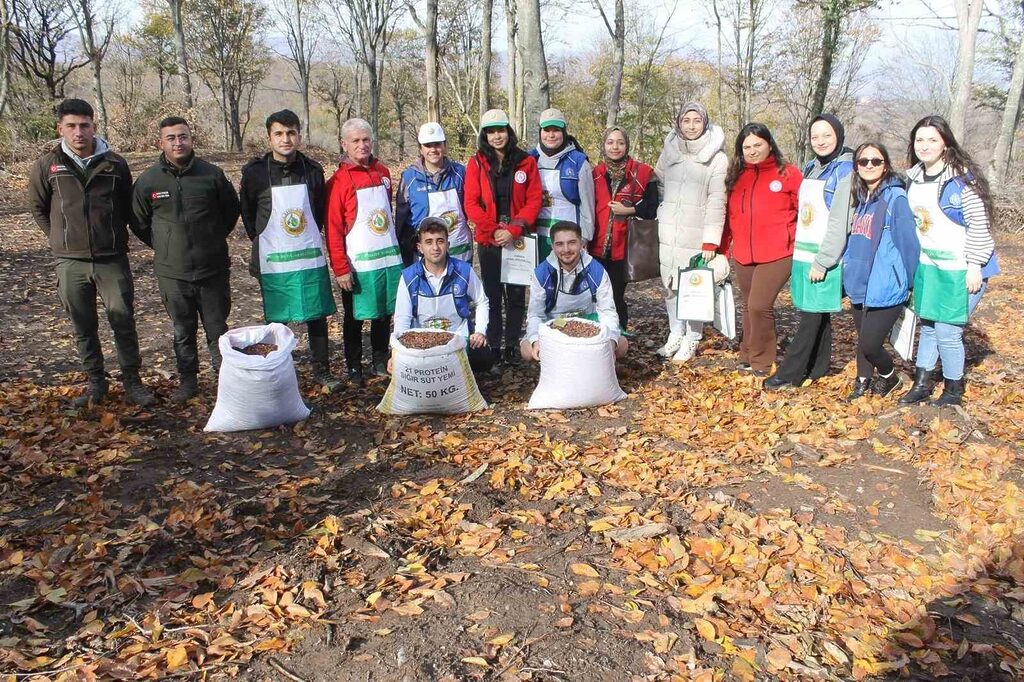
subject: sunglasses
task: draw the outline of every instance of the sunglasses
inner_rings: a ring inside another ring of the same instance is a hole
[[[879,167],[884,164],[884,160],[880,158],[859,158],[857,161],[857,165],[862,168],[873,167]]]

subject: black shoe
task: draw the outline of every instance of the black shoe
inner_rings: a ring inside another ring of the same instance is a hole
[[[765,379],[762,385],[762,389],[773,390],[787,390],[799,386],[803,382],[791,382],[783,378],[776,372]]]
[[[182,403],[186,402],[195,396],[198,392],[198,376],[193,374],[180,376],[179,385],[172,395],[171,400],[176,403]]]
[[[361,366],[354,368],[347,369],[347,376],[348,382],[358,387],[362,387],[364,383],[364,378]]]
[[[342,386],[343,382],[332,375],[327,367],[318,366],[314,368],[313,375],[313,379],[315,383],[331,392],[338,390]]]
[[[382,354],[374,353],[372,364],[372,373],[376,376],[388,376],[389,374],[387,370],[388,358],[388,354]]]
[[[897,370],[894,369],[888,377],[878,376],[871,382],[871,392],[876,395],[883,397],[890,395],[894,391],[902,384],[902,380]]]
[[[961,405],[965,387],[964,378],[956,380],[944,379],[943,390],[939,397],[931,404],[938,407],[947,406]]]
[[[911,389],[903,396],[899,400],[899,404],[918,404],[926,401],[930,399],[934,390],[934,383],[932,379],[932,370],[928,370],[918,367],[915,372],[914,380]]]
[[[96,377],[90,377],[88,385],[83,394],[73,399],[72,403],[74,407],[85,407],[91,405],[99,405],[104,401],[107,395],[109,387],[105,377],[101,375]]]
[[[142,383],[140,378],[136,375],[130,375],[123,378],[122,383],[125,400],[129,403],[145,408],[154,405],[156,400],[151,391]]]
[[[505,348],[503,354],[503,362],[508,365],[517,365],[520,360],[520,352],[515,348]]]
[[[869,392],[871,380],[870,378],[857,377],[853,389],[846,399],[848,401],[852,401],[865,395]]]

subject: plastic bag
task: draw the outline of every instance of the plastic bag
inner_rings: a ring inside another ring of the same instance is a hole
[[[385,414],[403,415],[436,413],[445,414],[462,413],[487,409],[488,405],[481,395],[470,367],[466,350],[466,338],[455,333],[446,344],[426,349],[406,348],[394,334],[391,339],[391,346],[394,350],[394,363],[391,381],[385,394],[376,409]],[[407,331],[440,333],[430,329],[412,329]]]
[[[287,326],[279,323],[247,327],[228,331],[219,338],[218,344],[222,359],[215,407],[204,429],[207,432],[226,432],[268,428],[304,420],[311,414],[300,395],[292,354],[297,342],[293,333]],[[278,348],[265,356],[245,354],[235,349],[247,347],[256,343],[275,344]]]
[[[551,327],[563,321],[553,320],[539,327],[540,355],[540,376],[538,384],[529,401],[528,409],[568,409],[605,405],[625,399],[626,395],[619,386],[616,374],[614,349],[607,331],[601,324],[580,318],[568,318],[596,326],[599,334],[592,337],[571,337]]]

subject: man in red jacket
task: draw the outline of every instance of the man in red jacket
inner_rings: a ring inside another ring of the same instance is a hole
[[[352,118],[342,126],[342,145],[345,152],[327,186],[328,198],[326,235],[332,270],[342,293],[344,312],[343,340],[349,379],[358,384],[362,384],[362,321],[371,320],[370,338],[373,357],[373,374],[387,375],[388,338],[398,284],[401,278],[402,262],[391,206],[392,183],[389,170],[374,157],[372,129],[364,119]]]

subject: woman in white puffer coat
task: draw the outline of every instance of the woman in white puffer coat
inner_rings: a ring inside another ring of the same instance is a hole
[[[680,267],[686,267],[693,256],[702,253],[709,264],[719,250],[725,221],[727,196],[725,182],[729,161],[723,149],[724,133],[721,127],[711,124],[704,106],[695,102],[684,105],[677,119],[675,128],[667,137],[655,169],[662,195],[662,202],[658,211],[659,231],[659,251],[662,279],[667,291],[666,303],[670,332],[667,342],[657,353],[679,363],[686,362],[694,356],[703,334],[703,322],[676,319],[676,275]],[[728,268],[725,259],[720,258],[714,263],[717,281],[726,275],[717,271],[719,267]]]

